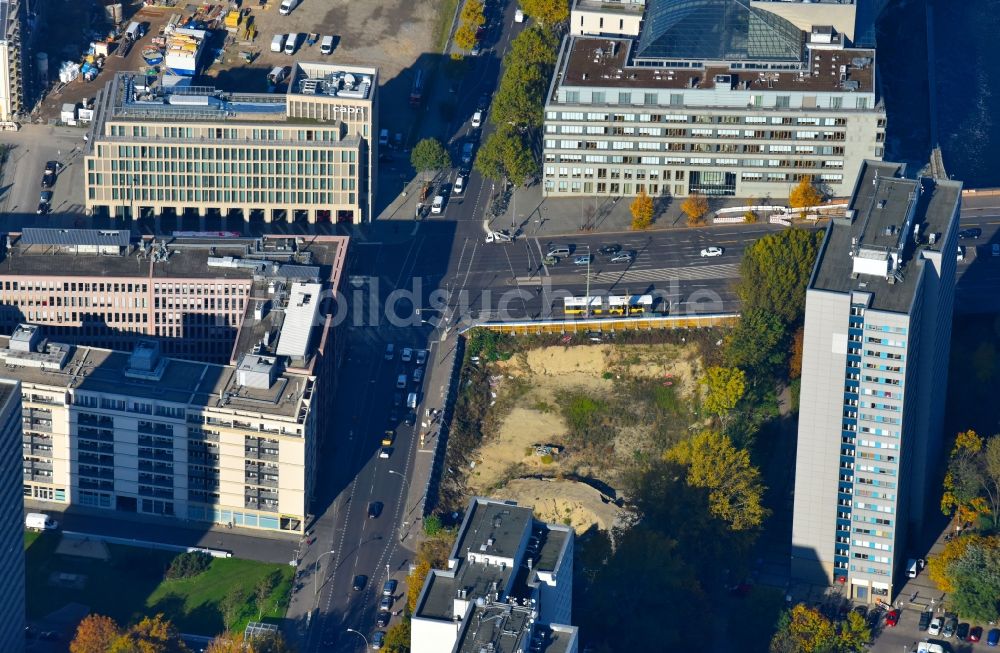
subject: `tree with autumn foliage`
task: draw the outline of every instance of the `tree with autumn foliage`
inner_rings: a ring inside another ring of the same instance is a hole
[[[929,556],[927,563],[928,576],[938,589],[949,594],[955,592],[956,588],[950,575],[949,568],[953,562],[962,557],[968,547],[980,540],[981,536],[970,533],[946,542],[942,550],[939,554]]]
[[[702,195],[696,192],[690,194],[681,204],[681,210],[687,217],[688,226],[696,226],[702,224],[709,209],[708,200]]]
[[[106,653],[121,634],[118,624],[112,618],[99,614],[90,614],[81,621],[77,628],[75,636],[69,647],[71,653]]]
[[[789,205],[793,208],[803,208],[807,209],[817,206],[822,200],[822,192],[813,184],[811,176],[807,175],[803,175],[800,179],[798,184],[793,188],[789,195]]]
[[[1000,523],[1000,435],[985,439],[972,430],[957,434],[949,459],[943,484],[944,490],[941,501],[941,509],[945,515],[954,516],[962,523],[976,523],[980,517],[989,516],[994,526]]]
[[[827,651],[832,649],[836,638],[836,630],[832,622],[816,609],[808,607],[799,603],[783,616],[778,629],[771,641],[770,648],[770,653],[818,653]]]
[[[630,205],[630,209],[632,217],[631,228],[637,231],[646,230],[652,223],[655,210],[653,200],[643,188]]]
[[[759,469],[753,465],[748,450],[737,448],[728,437],[714,431],[706,431],[674,446],[665,455],[666,460],[687,466],[686,482],[688,486],[707,490],[709,510],[711,514],[729,524],[731,530],[740,531],[758,528],[769,512],[763,505],[764,486],[761,482]]]
[[[520,0],[520,5],[524,12],[541,24],[551,28],[569,18],[569,4],[568,0]]]
[[[416,604],[423,587],[426,578],[431,569],[442,569],[446,567],[448,558],[457,533],[453,530],[442,529],[438,534],[421,542],[418,548],[414,567],[407,580],[407,613],[412,614],[416,609]]]
[[[145,617],[140,621],[130,627],[116,639],[108,650],[108,653],[190,653],[190,649],[185,644],[175,626],[160,613],[153,617]]]
[[[719,416],[724,423],[728,415],[736,406],[742,398],[746,389],[746,376],[742,369],[713,366],[706,369],[705,375],[699,380],[700,384],[706,388],[706,393],[703,403],[704,408],[709,412]]]
[[[804,348],[804,327],[800,326],[796,330],[792,335],[791,354],[789,361],[789,369],[788,371],[789,379],[794,380],[800,378],[801,376]]]

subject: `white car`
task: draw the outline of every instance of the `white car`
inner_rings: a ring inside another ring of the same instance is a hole
[[[439,214],[443,213],[443,209],[445,200],[444,196],[440,195],[434,197],[431,208],[431,214]]]
[[[465,179],[464,175],[458,175],[452,188],[452,192],[455,194],[461,194],[464,190],[465,183]]]
[[[482,111],[477,110],[474,114],[471,120],[471,126],[474,128],[480,128],[482,121]]]
[[[426,363],[428,351],[426,350],[418,350],[416,360],[417,365],[423,365]]]
[[[700,250],[700,257],[717,257],[722,256],[724,251],[721,247],[711,246]]]
[[[936,636],[940,635],[943,625],[943,621],[941,617],[934,617],[931,622],[928,628],[928,634],[932,636]]]
[[[388,447],[380,447],[378,457],[381,459],[387,459],[391,456],[392,449]]]
[[[407,347],[402,350],[401,358],[402,362],[410,362],[412,358],[413,353],[412,349]]]

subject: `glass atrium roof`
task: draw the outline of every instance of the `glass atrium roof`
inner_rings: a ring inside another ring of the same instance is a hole
[[[716,61],[801,61],[804,39],[802,31],[787,20],[769,12],[752,7],[742,0],[650,0],[636,55],[637,59],[654,59]]]

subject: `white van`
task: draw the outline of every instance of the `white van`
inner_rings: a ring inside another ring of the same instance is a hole
[[[125,31],[125,36],[133,42],[139,40],[145,33],[141,23],[132,21]]]
[[[282,1],[279,7],[279,14],[283,15],[287,15],[298,6],[301,0],[282,0]]]
[[[328,55],[332,53],[334,44],[334,37],[330,35],[327,35],[322,38],[320,48],[320,53],[323,55]]]
[[[25,517],[25,528],[29,530],[38,531],[54,530],[58,529],[58,522],[47,515],[43,513],[27,513]]]
[[[516,10],[514,20],[518,23],[523,23],[524,21],[524,13],[521,9],[517,9],[519,10]]]
[[[286,34],[276,34],[272,39],[270,50],[278,53],[282,52],[284,48],[286,39]]]
[[[290,55],[294,54],[296,51],[298,43],[300,36],[298,33],[290,33],[287,38],[284,48],[284,53]]]
[[[415,409],[417,406],[417,393],[413,392],[410,392],[407,397],[407,403],[406,401],[407,408],[411,409]]]

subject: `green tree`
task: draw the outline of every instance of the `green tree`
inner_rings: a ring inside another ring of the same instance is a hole
[[[748,247],[741,262],[741,275],[736,287],[736,292],[741,302],[743,311],[758,309],[775,314],[788,324],[797,323],[804,313],[805,292],[817,254],[819,241],[823,234],[793,228],[767,235],[757,240]]]
[[[958,433],[949,458],[947,470],[943,483],[944,490],[941,501],[942,512],[949,516],[957,515],[960,522],[972,522],[981,515],[990,512],[990,507],[983,494],[989,483],[986,477],[985,458],[982,454],[984,447],[984,441],[974,430]]]
[[[164,619],[162,613],[152,617],[146,617],[118,637],[108,649],[108,653],[191,653],[181,638],[177,628],[168,620]]]
[[[652,199],[643,188],[630,205],[632,220],[631,226],[633,230],[646,230],[652,223],[654,212],[654,204]]]
[[[510,60],[495,95],[491,118],[496,125],[508,124],[524,129],[536,129],[541,126],[543,117],[543,99],[547,82],[544,70],[533,64],[516,60]]]
[[[667,451],[666,458],[688,467],[686,482],[689,486],[708,490],[709,513],[726,522],[733,531],[756,529],[762,524],[768,513],[762,502],[765,489],[761,482],[759,470],[752,464],[748,450],[736,448],[728,437],[713,431],[705,431]]]
[[[410,651],[411,629],[411,623],[409,617],[404,619],[390,627],[386,634],[384,648],[387,653],[407,653]]]
[[[836,650],[840,653],[862,653],[867,650],[872,635],[871,630],[863,617],[852,609],[843,621],[838,624],[836,643]]]
[[[724,419],[733,410],[742,398],[746,389],[746,375],[740,368],[712,366],[706,369],[706,373],[698,382],[706,388],[706,395],[703,402],[704,409]]]
[[[438,140],[433,138],[425,138],[418,142],[411,152],[411,163],[416,171],[424,175],[430,172],[436,172],[451,167],[451,160],[449,154]]]
[[[770,649],[771,653],[824,653],[833,649],[836,644],[836,631],[832,622],[817,610],[800,604],[792,608],[787,617],[783,620],[771,642]]]
[[[234,586],[224,595],[219,605],[226,631],[230,631],[236,624],[239,620],[246,606],[247,600],[247,596],[246,592],[242,586]]]
[[[279,572],[275,571],[260,578],[254,588],[254,602],[258,610],[258,619],[260,619],[266,610],[266,604],[280,577]]]
[[[930,555],[927,562],[928,576],[938,589],[949,594],[956,592],[956,587],[951,571],[952,565],[965,554],[968,547],[980,542],[981,536],[974,534],[967,534],[946,542],[940,554]]]
[[[786,347],[787,333],[785,325],[779,317],[772,313],[758,308],[743,312],[737,325],[725,340],[725,360],[728,365],[765,374],[769,373],[779,366],[783,365],[786,358]]]
[[[534,26],[522,31],[511,43],[511,48],[509,56],[510,61],[516,61],[527,65],[544,66],[554,66],[557,56],[558,40],[552,32]]]
[[[484,177],[498,181],[509,181],[520,187],[538,172],[537,163],[531,153],[530,146],[523,135],[511,125],[503,124],[485,140],[476,157],[475,167]]]
[[[964,617],[982,622],[993,622],[1000,618],[1000,535],[981,539],[969,545],[961,556],[948,567],[956,589],[951,595],[956,611]]]
[[[811,208],[819,204],[822,199],[822,193],[813,185],[811,176],[807,175],[803,175],[800,179],[799,183],[791,190],[789,197],[789,205],[793,208]]]
[[[569,5],[568,0],[520,0],[520,6],[526,14],[545,26],[552,27],[568,19],[569,15]]]

